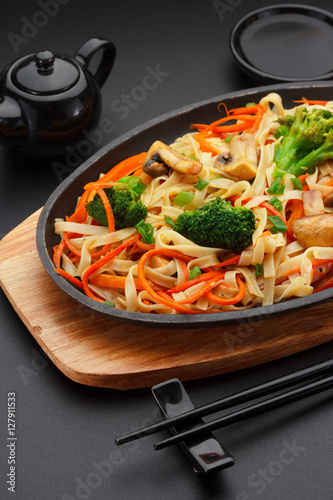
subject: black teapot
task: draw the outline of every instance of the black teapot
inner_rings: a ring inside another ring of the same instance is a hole
[[[116,55],[116,48],[112,42],[99,38],[91,38],[76,53],[73,58],[46,50],[20,58],[4,69],[0,75],[0,145],[13,147],[28,155],[39,156],[57,156],[65,154],[65,148],[79,139],[83,131],[88,131],[97,126],[101,112],[101,94],[100,89],[106,80],[113,66]],[[97,51],[101,51],[101,57],[94,74],[87,68]]]

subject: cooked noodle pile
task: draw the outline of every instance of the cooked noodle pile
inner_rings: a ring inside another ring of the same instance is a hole
[[[308,246],[301,238],[296,239],[291,222],[313,216],[304,209],[304,193],[318,190],[323,203],[333,191],[333,163],[329,160],[321,163],[300,178],[302,186],[292,181],[295,176],[287,173],[281,181],[284,190],[275,194],[266,192],[273,182],[274,157],[276,145],[282,141],[273,136],[279,126],[276,119],[293,114],[298,107],[333,110],[333,102],[314,103],[306,101],[286,111],[279,95],[272,93],[263,98],[259,104],[239,109],[214,125],[195,124],[190,132],[178,138],[169,146],[186,160],[193,159],[192,169],[178,163],[174,168],[168,166],[168,159],[156,177],[141,168],[147,152],[129,158],[86,186],[73,214],[55,221],[55,231],[62,239],[54,250],[55,270],[79,287],[92,299],[126,311],[165,314],[190,314],[211,313],[271,305],[290,298],[306,296],[332,285],[330,274],[333,258],[332,243],[325,246],[315,240]],[[173,229],[173,224],[181,213],[195,210],[217,197],[230,202],[232,206],[250,208],[255,216],[255,229],[252,235],[252,244],[239,253],[229,249],[200,246]],[[147,207],[146,228],[153,227],[152,239],[146,241],[134,226],[115,230],[111,206],[105,196],[105,189],[116,185],[120,178],[130,175],[138,176],[146,186],[141,195],[141,202]],[[256,157],[245,163],[242,171],[223,167],[223,159],[230,158],[230,133],[235,137],[253,137]],[[101,196],[108,219],[108,226],[99,225],[86,211],[86,203],[94,198],[97,192]],[[285,229],[276,229],[269,216],[279,218]],[[179,193],[184,198],[181,204],[173,203]],[[331,215],[331,208],[325,203],[325,215]],[[161,156],[155,155],[154,159],[162,166]],[[198,174],[195,169],[199,163],[203,166]],[[237,119],[230,124],[232,115]],[[192,195],[187,198],[184,192]]]

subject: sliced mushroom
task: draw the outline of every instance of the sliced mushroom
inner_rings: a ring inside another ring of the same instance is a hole
[[[162,161],[158,154],[154,154],[146,163],[144,163],[142,168],[143,172],[144,172],[150,175],[151,177],[156,178],[161,176],[166,175],[169,173],[169,167],[166,166]]]
[[[328,208],[333,208],[333,192],[329,194],[324,198],[324,206]]]
[[[249,180],[255,177],[257,170],[258,163],[255,140],[252,134],[247,133],[233,136],[230,142],[230,149],[229,153],[223,153],[218,156],[215,162],[214,166],[222,170],[226,174],[232,177],[234,177],[240,180]]]
[[[325,214],[325,209],[321,190],[313,189],[315,190],[310,190],[303,192],[302,196],[304,212],[305,216],[310,216],[318,214]]]
[[[202,163],[186,157],[160,141],[155,141],[150,148],[143,163],[142,170],[153,177],[157,177],[166,174],[170,168],[181,173],[195,175],[199,174],[202,169]]]
[[[333,244],[333,214],[316,214],[314,215],[302,217],[291,222],[291,228],[297,240],[305,249],[313,246],[326,247],[331,247]]]

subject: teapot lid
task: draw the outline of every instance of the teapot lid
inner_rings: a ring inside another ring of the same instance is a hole
[[[21,60],[19,64],[14,70],[12,74],[12,80],[14,85],[25,92],[36,95],[48,95],[57,94],[65,91],[74,86],[79,79],[80,73],[77,65],[75,61],[62,55],[54,55],[52,52],[44,50]]]

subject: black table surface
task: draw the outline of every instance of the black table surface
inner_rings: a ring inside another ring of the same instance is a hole
[[[237,461],[233,467],[206,477],[196,474],[178,446],[159,451],[153,449],[154,436],[117,448],[114,438],[160,418],[149,388],[129,391],[95,388],[78,384],[65,377],[46,357],[1,291],[0,295],[1,369],[1,402],[0,499],[15,498],[22,500],[111,499],[122,500],[218,499],[229,500],[265,499],[274,500],[327,500],[333,498],[332,460],[333,438],[332,419],[333,403],[330,391],[217,431],[216,435]],[[251,10],[278,2],[262,0],[184,0],[161,2],[151,0],[131,1],[101,0],[97,1],[61,0],[13,0],[0,3],[0,68],[26,54],[48,49],[71,55],[90,37],[99,36],[112,40],[117,48],[117,59],[111,75],[102,89],[103,107],[101,115],[114,125],[99,136],[99,147],[146,121],[179,107],[229,92],[257,86],[257,82],[244,75],[234,62],[228,44],[230,30],[237,20]],[[88,158],[85,150],[76,151],[76,156],[63,161],[64,169],[56,169],[52,160],[30,160],[0,147],[0,233],[2,237],[42,206],[52,192],[73,168]],[[333,356],[333,341],[313,349],[263,365],[225,375],[185,382],[185,387],[196,406]],[[15,493],[8,490],[10,449],[8,445],[7,399],[9,393],[16,393]],[[151,69],[159,73],[158,85],[141,92],[145,76]],[[317,0],[306,3],[333,11],[331,1]],[[166,430],[159,437],[168,436]]]

